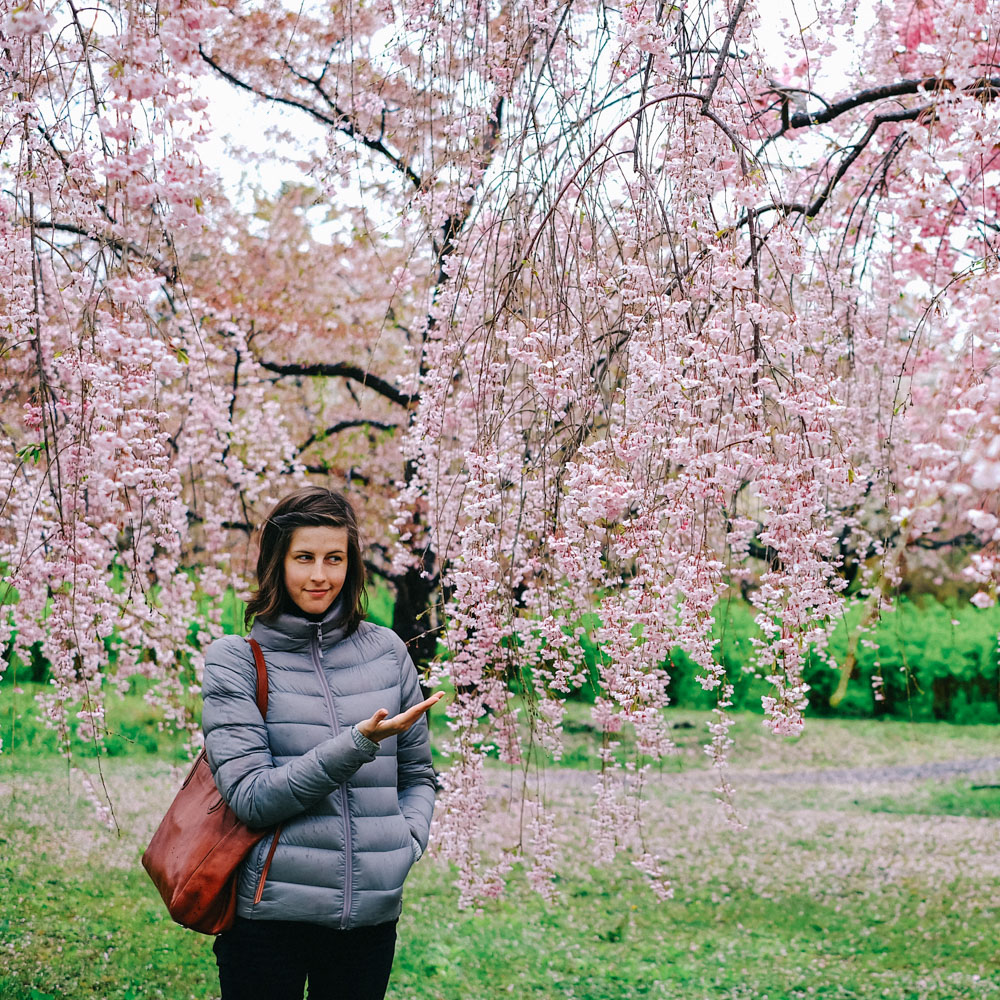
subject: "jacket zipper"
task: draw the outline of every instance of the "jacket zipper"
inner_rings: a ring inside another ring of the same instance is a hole
[[[347,929],[352,903],[353,860],[352,855],[352,841],[347,783],[343,781],[339,788],[344,824],[345,846],[345,867],[344,900],[341,921],[341,929]],[[319,679],[333,727],[335,737],[339,735],[340,729],[337,719],[332,697],[322,667],[320,656],[322,634],[321,624],[317,622],[315,635],[311,648],[312,662]]]

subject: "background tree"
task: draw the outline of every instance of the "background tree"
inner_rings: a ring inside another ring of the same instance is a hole
[[[82,19],[71,3],[12,11],[4,21],[5,225],[5,557],[19,600],[6,627],[20,656],[38,641],[53,666],[56,724],[77,699],[99,720],[98,692],[113,649],[118,679],[145,670],[175,702],[197,677],[197,653],[176,669],[190,621],[217,632],[219,595],[243,573],[246,532],[288,482],[331,471],[364,491],[375,566],[397,591],[397,627],[423,660],[442,642],[437,671],[456,686],[439,843],[460,866],[463,899],[499,891],[510,857],[480,865],[477,844],[488,750],[521,767],[533,883],[549,892],[556,853],[534,758],[559,751],[563,700],[589,678],[582,639],[596,649],[603,766],[594,816],[597,857],[632,847],[635,863],[667,891],[641,836],[641,792],[650,764],[671,749],[663,715],[669,650],[682,646],[719,700],[709,739],[724,801],[731,689],[710,632],[719,598],[740,587],[758,611],[757,668],[771,685],[765,717],[776,734],[799,732],[807,697],[802,660],[825,643],[850,585],[875,621],[915,563],[970,577],[980,606],[995,600],[1000,383],[997,379],[997,10],[993,2],[794,6],[786,23],[763,23],[754,3],[560,2],[204,6],[178,1],[152,9],[101,5]],[[325,128],[324,150],[298,156],[313,188],[291,186],[248,216],[213,187],[196,159],[203,106],[194,79],[209,73]],[[641,756],[625,765],[614,751],[622,725],[635,727]],[[384,545],[390,507],[401,542],[393,557]]]

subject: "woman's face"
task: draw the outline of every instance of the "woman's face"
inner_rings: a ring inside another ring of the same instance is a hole
[[[331,607],[344,585],[348,568],[348,531],[346,527],[319,526],[305,526],[294,529],[284,561],[284,584],[289,597],[300,610],[312,614],[322,614]]]

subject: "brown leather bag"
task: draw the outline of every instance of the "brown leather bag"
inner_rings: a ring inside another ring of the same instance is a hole
[[[142,858],[142,863],[159,891],[172,918],[184,926],[206,934],[217,934],[231,927],[235,918],[238,869],[248,852],[270,831],[251,829],[238,819],[223,799],[215,784],[203,748],[160,824]],[[267,719],[268,687],[266,664],[259,644],[250,638],[257,671],[256,701],[262,718]],[[280,824],[274,831],[273,839],[256,888],[255,903],[259,902],[280,832]]]

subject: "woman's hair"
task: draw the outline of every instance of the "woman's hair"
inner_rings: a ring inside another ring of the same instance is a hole
[[[311,486],[296,491],[282,498],[269,513],[258,533],[259,550],[256,569],[258,588],[248,603],[245,612],[245,623],[249,627],[252,618],[272,619],[288,607],[291,602],[284,583],[284,563],[292,535],[296,528],[310,526],[327,526],[348,529],[348,564],[346,578],[338,599],[344,610],[342,621],[348,634],[355,631],[367,612],[366,573],[361,554],[361,545],[355,512],[348,500],[337,492],[321,487]]]

